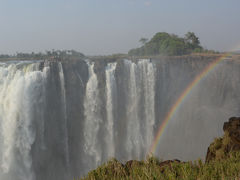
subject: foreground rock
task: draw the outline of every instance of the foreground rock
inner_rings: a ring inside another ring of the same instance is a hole
[[[213,160],[218,160],[223,159],[227,157],[229,157],[230,152],[239,151],[240,151],[240,117],[231,117],[228,122],[225,122],[223,128],[224,132],[224,136],[220,138],[216,138],[212,144],[208,147],[208,149],[206,157],[206,162],[209,162]]]

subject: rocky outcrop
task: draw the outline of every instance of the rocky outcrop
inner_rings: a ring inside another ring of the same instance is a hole
[[[224,132],[227,133],[228,133],[228,135],[231,139],[233,142],[235,146],[232,148],[237,148],[237,150],[239,150],[240,144],[240,117],[233,117],[229,119],[229,122],[225,122],[223,128]]]
[[[159,161],[155,158],[151,158],[146,161],[147,162],[134,160],[127,161],[124,167],[125,167],[125,168],[128,172],[132,170],[131,169],[138,167],[145,166],[147,164],[157,164],[157,165],[162,173],[163,173],[166,168],[171,168],[172,166],[172,164],[180,163],[184,163],[186,162],[181,162],[181,161],[177,159],[171,160],[162,161],[162,162]]]
[[[208,149],[206,157],[206,162],[208,162],[214,160],[218,160],[223,159],[229,156],[230,154],[230,152],[239,151],[240,151],[240,117],[231,117],[228,122],[225,122],[223,127],[224,133],[223,137],[219,138],[216,138],[212,144],[208,147]]]

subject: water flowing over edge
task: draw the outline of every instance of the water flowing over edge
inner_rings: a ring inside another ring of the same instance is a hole
[[[205,64],[185,61],[181,62],[155,61],[147,59],[142,59],[135,62],[128,60],[103,64],[100,62],[87,60],[79,62],[73,65],[59,62],[24,62],[4,63],[0,65],[0,122],[1,133],[0,138],[0,161],[1,165],[0,178],[8,180],[17,180],[62,179],[81,176],[113,156],[124,162],[131,159],[144,159],[154,138],[156,131],[171,105],[181,92],[205,66]],[[218,136],[221,131],[221,121],[240,112],[239,107],[240,97],[237,91],[239,82],[238,64],[227,64],[223,63],[202,82],[186,100],[184,107],[180,107],[179,111],[169,124],[168,128],[161,141],[157,155],[165,159],[175,157],[188,159],[201,156],[200,153],[211,140],[205,140],[210,137]],[[228,72],[232,72],[230,77]]]

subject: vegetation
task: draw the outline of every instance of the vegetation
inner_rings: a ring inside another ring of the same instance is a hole
[[[45,53],[40,52],[38,53],[33,52],[31,53],[21,53],[17,52],[16,54],[12,55],[2,54],[0,55],[0,59],[4,59],[2,60],[9,59],[21,59],[19,60],[26,59],[35,59],[33,60],[40,59],[62,59],[81,58],[85,55],[77,51],[73,50],[54,50],[54,49],[50,51],[46,51]]]
[[[147,43],[148,39],[146,38],[142,38],[138,41],[144,45]]]
[[[165,165],[161,167],[161,161],[155,158],[149,158],[145,161],[137,161],[130,166],[122,164],[115,159],[113,159],[94,170],[88,173],[88,175],[82,179],[88,180],[125,179],[133,180],[140,179],[165,180],[180,180],[185,179],[189,180],[202,179],[232,179],[236,179],[240,177],[240,153],[231,153],[230,157],[226,159],[218,160],[211,161],[207,163],[204,163],[200,160],[193,162],[183,162],[181,163],[176,161]]]
[[[128,161],[125,165],[121,163],[115,159],[113,159],[94,170],[88,173],[88,175],[82,179],[89,180],[119,179],[127,179],[132,180],[139,179],[162,180],[177,180],[188,179],[186,180],[204,179],[202,180],[209,179],[240,179],[240,117],[231,117],[228,122],[225,122],[223,127],[224,133],[223,137],[215,139],[213,143],[211,143],[208,149],[206,157],[206,161],[204,164],[200,158],[198,161],[190,162],[180,162],[179,160],[175,160],[161,161],[156,158],[152,157],[148,157],[146,161]]]
[[[141,42],[143,46],[139,48],[133,49],[128,52],[129,55],[139,56],[166,55],[182,55],[191,53],[195,52],[199,53],[200,52],[207,52],[207,50],[204,50],[200,44],[199,38],[193,33],[195,32],[188,32],[185,36],[184,38],[178,37],[177,35],[173,34],[169,34],[165,32],[159,32],[155,34],[151,40],[147,42],[147,38],[142,38],[138,41]]]

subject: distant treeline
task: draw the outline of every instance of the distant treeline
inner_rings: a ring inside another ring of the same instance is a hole
[[[84,57],[84,54],[74,50],[50,50],[52,51],[47,51],[43,53],[42,52],[34,53],[36,52],[28,53],[24,53],[18,52],[15,54],[14,55],[0,54],[0,58],[11,58],[28,59],[59,59],[76,58],[80,58]]]
[[[194,53],[220,53],[215,51],[205,49],[201,46],[199,38],[195,34],[194,32],[190,32],[186,33],[184,37],[180,37],[174,34],[170,34],[165,32],[158,32],[149,40],[145,38],[142,38],[138,41],[143,45],[138,48],[132,49],[126,54],[117,54],[102,56],[90,56],[93,58],[99,57],[112,58],[124,58],[130,56],[152,56],[165,55],[169,56],[180,55],[184,55]],[[36,52],[27,53],[19,52],[13,55],[4,54],[0,54],[0,59],[39,59],[55,59],[59,60],[78,59],[85,57],[84,54],[75,50],[53,50],[55,49],[49,51],[41,52],[36,53]]]
[[[190,32],[186,33],[184,37],[178,37],[177,35],[164,32],[158,32],[149,41],[145,38],[141,38],[140,41],[142,44],[141,48],[131,49],[128,53],[128,55],[135,56],[142,56],[163,55],[183,55],[193,53],[206,53],[210,52],[212,53],[215,51],[210,51],[203,48],[200,44],[199,38],[196,36],[194,32]]]

